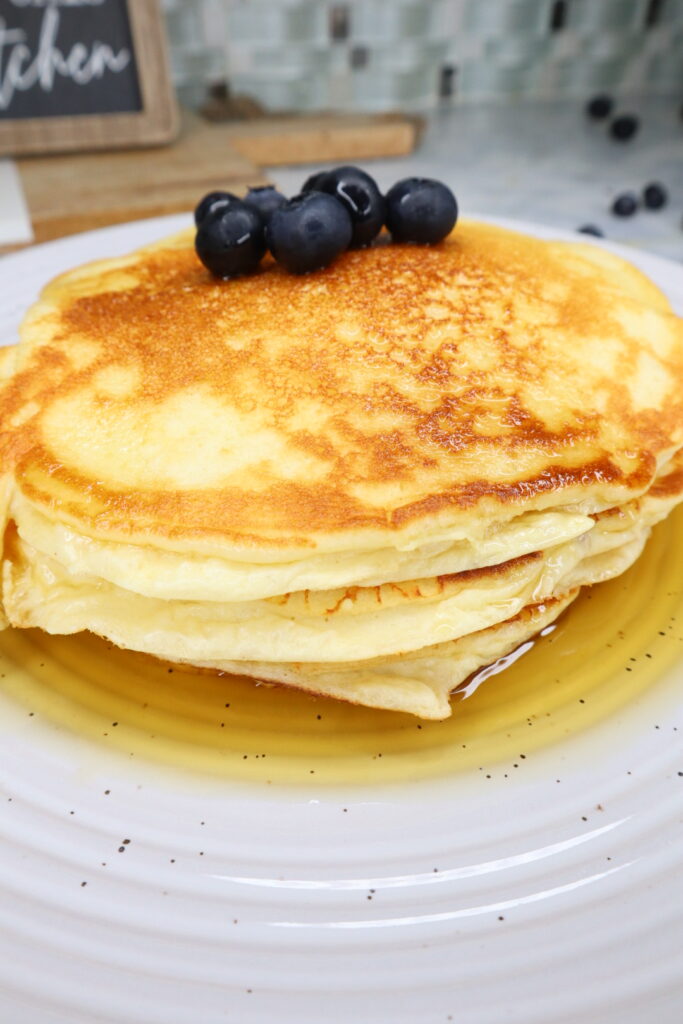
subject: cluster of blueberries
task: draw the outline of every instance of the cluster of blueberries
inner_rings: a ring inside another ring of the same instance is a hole
[[[651,182],[644,187],[640,195],[633,191],[621,193],[615,197],[611,205],[612,214],[619,217],[628,217],[634,215],[638,209],[659,210],[668,203],[668,194],[664,186],[657,182]],[[610,121],[609,130],[612,137],[620,141],[628,141],[637,133],[639,126],[639,119],[634,114],[622,114]],[[596,95],[588,102],[586,108],[586,115],[593,120],[606,120],[612,115],[615,105],[613,98],[608,95]],[[604,232],[596,225],[588,224],[578,229],[582,233],[602,237]]]
[[[668,192],[660,183],[652,182],[644,187],[640,195],[632,191],[621,193],[614,198],[611,207],[611,212],[617,217],[628,217],[633,215],[638,209],[643,208],[653,211],[662,209],[668,203]],[[588,224],[578,229],[582,233],[602,237],[604,233],[600,228],[592,224]]]
[[[611,121],[609,127],[610,134],[615,140],[625,142],[632,138],[637,132],[639,128],[639,120],[634,114],[620,114]],[[586,106],[586,113],[592,120],[606,120],[613,113],[614,103],[612,97],[605,95],[599,95],[592,98]]]
[[[644,187],[640,197],[634,192],[626,192],[617,196],[612,203],[612,212],[619,217],[632,216],[641,205],[650,210],[658,210],[665,206],[668,200],[668,195],[665,188],[661,184],[653,182]]]
[[[254,271],[267,250],[289,272],[297,274],[307,273],[328,266],[343,250],[369,246],[385,224],[394,241],[433,245],[447,236],[456,223],[458,212],[457,202],[449,188],[439,181],[416,177],[401,179],[383,196],[372,177],[357,166],[344,166],[312,175],[304,184],[300,193],[289,200],[271,186],[250,189],[243,199],[227,192],[211,192],[201,200],[195,210],[196,237],[195,247],[198,257],[213,275],[225,279]]]

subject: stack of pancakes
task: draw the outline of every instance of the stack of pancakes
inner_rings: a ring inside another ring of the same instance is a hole
[[[91,630],[118,645],[171,661],[281,683],[359,703],[438,719],[450,715],[449,694],[466,676],[503,655],[553,621],[585,586],[620,574],[639,556],[652,526],[683,497],[683,331],[663,294],[631,265],[592,244],[544,242],[483,224],[465,223],[445,242],[433,247],[383,244],[347,253],[328,269],[297,278],[270,264],[251,277],[219,282],[197,262],[188,232],[124,257],[87,265],[53,281],[25,318],[18,347],[6,350],[0,412],[4,532],[2,602],[8,623],[60,633]]]

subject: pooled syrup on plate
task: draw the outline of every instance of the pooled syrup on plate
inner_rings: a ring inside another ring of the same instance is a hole
[[[144,656],[122,651],[91,635],[53,636],[37,631],[8,630],[0,635],[0,691],[28,710],[126,757],[151,760],[194,775],[270,784],[399,782],[498,764],[514,766],[531,751],[594,725],[643,693],[683,652],[683,507],[656,528],[642,556],[625,575],[585,590],[554,626],[491,669],[480,672],[453,697],[453,717],[443,722],[419,721],[411,716],[357,707],[240,678],[177,671]]]

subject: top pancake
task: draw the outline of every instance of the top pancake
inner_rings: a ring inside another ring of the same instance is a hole
[[[683,333],[664,296],[625,261],[589,244],[544,242],[487,225],[465,223],[439,246],[382,245],[345,254],[326,270],[297,278],[268,263],[255,275],[225,282],[214,280],[195,258],[190,231],[121,259],[93,263],[52,282],[24,321],[14,376],[0,398],[3,466],[32,505],[88,536],[260,561],[284,561],[320,552],[401,547],[452,538],[475,538],[487,527],[533,509],[564,508],[590,515],[645,493],[658,470],[683,443]]]

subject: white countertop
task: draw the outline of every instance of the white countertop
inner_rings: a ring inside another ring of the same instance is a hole
[[[640,131],[628,142],[616,142],[609,136],[606,122],[591,122],[584,116],[582,100],[571,101],[461,107],[433,114],[419,148],[408,157],[362,162],[384,191],[401,177],[416,175],[439,178],[454,190],[462,215],[511,217],[570,230],[589,223],[599,226],[607,239],[644,248],[660,255],[683,261],[683,121],[679,117],[680,101],[665,99],[623,102],[617,113],[633,112],[640,117]],[[658,212],[642,209],[630,218],[617,218],[609,212],[612,199],[623,191],[641,192],[644,185],[656,180],[669,192],[669,204]],[[287,194],[294,194],[314,167],[270,168],[269,174]]]

